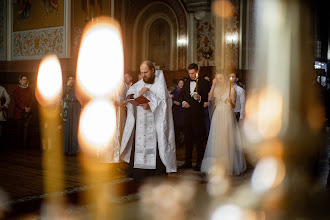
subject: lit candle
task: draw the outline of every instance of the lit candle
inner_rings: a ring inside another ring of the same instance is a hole
[[[195,88],[197,94],[198,92],[198,73],[196,73],[196,90]]]
[[[83,34],[79,52],[77,67],[77,96],[82,102],[86,104],[80,118],[78,138],[82,153],[80,158],[84,168],[85,176],[85,180],[88,185],[97,185],[87,192],[86,199],[96,205],[92,212],[92,219],[110,219],[110,209],[109,198],[112,194],[109,187],[102,182],[110,176],[110,166],[99,161],[97,157],[97,153],[102,154],[104,150],[110,147],[111,140],[114,136],[116,121],[115,107],[110,101],[112,96],[120,89],[123,84],[123,52],[122,41],[119,24],[115,20],[105,17],[101,17],[87,24]]]
[[[232,77],[230,77],[230,82],[229,95],[229,99],[231,96],[231,85]]]
[[[62,91],[62,73],[60,64],[58,58],[54,55],[49,55],[43,59],[39,67],[37,81],[37,85],[35,94],[39,104],[39,109],[41,113],[40,121],[43,152],[43,159],[44,191],[45,193],[49,193],[57,191],[62,191],[63,187],[63,173],[62,142],[60,130],[57,128],[60,124],[60,106],[57,104],[61,97]],[[52,206],[52,210],[58,210],[54,207],[60,208],[63,203],[63,198],[59,196],[47,197],[47,203]],[[51,213],[47,212],[46,215],[52,215]]]

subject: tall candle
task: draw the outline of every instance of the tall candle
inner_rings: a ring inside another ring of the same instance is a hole
[[[64,187],[63,168],[63,160],[61,132],[58,128],[60,124],[60,107],[58,104],[58,100],[60,100],[62,92],[62,73],[60,64],[58,58],[54,55],[49,55],[43,59],[39,67],[37,81],[37,86],[35,94],[39,104],[39,109],[41,113],[40,122],[43,153],[43,164],[44,192],[49,193],[57,191],[62,191]],[[58,210],[54,207],[60,208],[63,203],[63,198],[59,196],[46,197],[48,205],[52,206],[52,210]],[[52,215],[51,213],[47,212],[46,215]]]
[[[122,41],[119,24],[114,20],[107,17],[100,17],[87,24],[83,34],[79,52],[77,67],[77,93],[78,99],[85,103],[80,119],[78,135],[79,144],[81,148],[82,152],[80,159],[84,168],[85,180],[88,185],[96,185],[92,189],[86,192],[86,200],[91,203],[95,204],[95,209],[92,210],[92,219],[116,219],[111,214],[109,199],[114,194],[108,185],[104,185],[104,180],[109,179],[111,165],[101,163],[98,159],[97,153],[101,154],[109,147],[115,131],[116,117],[114,105],[110,102],[111,98],[121,87],[123,80],[123,52]]]
[[[200,74],[196,73],[196,90],[195,88],[196,92],[197,94],[198,92],[198,75]]]
[[[232,77],[230,77],[230,82],[229,80],[230,85],[229,90],[229,99],[231,96],[231,85]]]

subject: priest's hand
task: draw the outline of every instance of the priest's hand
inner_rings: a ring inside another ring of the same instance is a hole
[[[149,110],[150,108],[149,104],[147,103],[143,103],[145,104],[140,104],[141,107],[145,110]]]
[[[140,90],[139,95],[141,96],[145,94],[149,91],[149,88],[145,87],[144,87]]]
[[[127,104],[125,102],[117,101],[116,101],[113,103],[117,106],[124,106]]]

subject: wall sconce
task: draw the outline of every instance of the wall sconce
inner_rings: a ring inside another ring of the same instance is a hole
[[[204,51],[202,55],[204,57],[202,58],[208,59],[212,56],[213,52],[214,51],[208,50],[210,51]]]
[[[177,45],[179,46],[183,46],[187,44],[187,40],[184,38],[179,39],[177,41]]]
[[[209,51],[204,51],[202,54],[202,55],[204,59],[204,64],[205,66],[209,66],[209,60],[211,57],[213,53],[213,51],[211,50],[207,50]]]
[[[233,44],[237,43],[238,39],[237,33],[236,32],[234,33],[227,33],[225,37],[226,43],[229,44]]]

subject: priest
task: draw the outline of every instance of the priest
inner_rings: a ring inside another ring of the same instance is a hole
[[[141,104],[136,107],[127,101],[127,118],[124,130],[121,146],[121,159],[129,163],[128,176],[133,178],[137,182],[141,182],[148,177],[162,176],[172,172],[176,172],[177,168],[176,163],[176,154],[174,128],[171,108],[171,104],[166,85],[163,73],[160,69],[156,71],[152,62],[148,61],[144,61],[140,66],[140,70],[143,78],[129,88],[125,98],[129,99],[136,98],[140,96],[147,98],[150,102]]]

